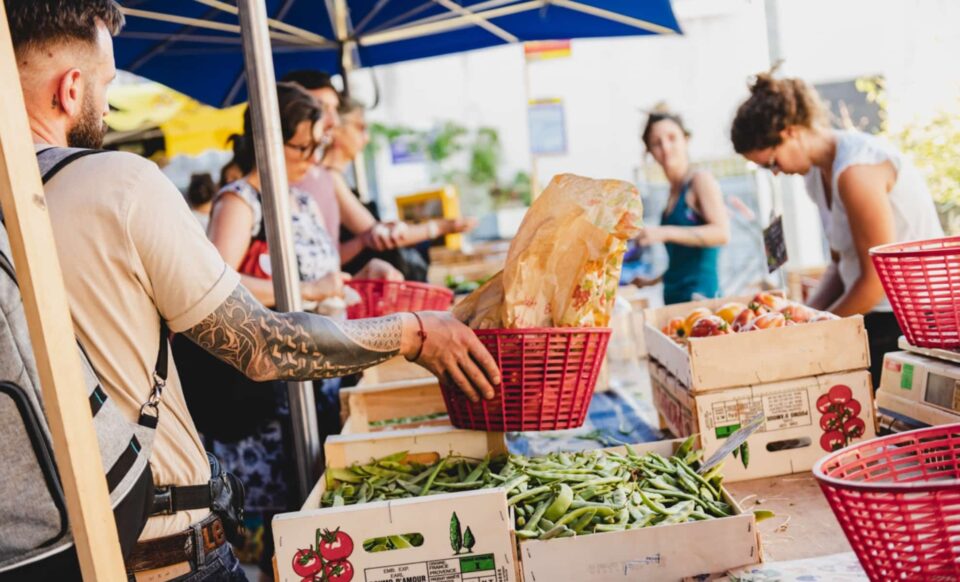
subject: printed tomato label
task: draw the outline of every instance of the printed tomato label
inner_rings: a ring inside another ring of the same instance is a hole
[[[504,572],[497,572],[494,556],[490,553],[485,555],[467,556],[442,560],[434,560],[373,568],[367,568],[364,572],[364,582],[500,582],[504,579]]]
[[[839,450],[864,435],[866,427],[865,421],[860,418],[862,407],[861,403],[853,397],[852,389],[845,385],[839,384],[830,388],[828,392],[819,397],[816,404],[817,409],[822,415],[820,419],[820,428],[824,431],[820,439],[820,445],[822,449],[828,452]]]
[[[348,559],[354,551],[354,544],[352,538],[338,528],[334,531],[317,529],[314,544],[298,550],[294,555],[291,566],[295,574],[302,577],[302,581],[343,582],[351,582],[354,577],[354,571],[352,563]]]

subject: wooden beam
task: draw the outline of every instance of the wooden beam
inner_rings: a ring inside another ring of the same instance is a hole
[[[84,382],[65,290],[26,114],[5,8],[0,4],[0,78],[5,79],[0,88],[0,195],[40,379],[44,407],[52,435],[54,454],[66,499],[66,506],[84,580],[125,581],[126,577],[115,524]]]

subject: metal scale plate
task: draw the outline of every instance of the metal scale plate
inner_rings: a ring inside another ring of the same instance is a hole
[[[886,353],[877,400],[882,425],[884,417],[912,428],[960,422],[960,352],[941,349],[919,348],[908,344],[902,336],[899,341],[899,347],[904,351]]]

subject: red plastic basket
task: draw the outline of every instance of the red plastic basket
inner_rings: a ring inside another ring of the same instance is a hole
[[[953,349],[960,347],[960,237],[945,238],[887,245],[874,248],[869,252],[901,329],[911,344],[920,347]]]
[[[960,423],[901,433],[855,444],[827,456],[815,465],[814,473],[832,509],[866,572],[871,580],[950,581],[960,580]]]
[[[349,319],[377,317],[399,312],[430,310],[449,310],[452,304],[454,295],[452,291],[444,287],[416,282],[393,282],[382,280],[352,280],[346,283],[361,296],[362,302],[347,308],[347,315]]]
[[[462,428],[489,431],[531,431],[576,428],[583,424],[607,347],[611,329],[601,328],[536,328],[532,329],[497,329],[475,330],[476,334],[494,358],[501,372],[502,382],[496,389],[495,399],[473,403],[454,385],[440,383],[452,425]]]

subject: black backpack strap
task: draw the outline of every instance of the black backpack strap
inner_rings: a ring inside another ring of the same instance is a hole
[[[39,165],[43,184],[45,184],[64,168],[74,161],[78,159],[86,156],[105,152],[107,150],[75,148],[51,147],[43,150],[37,153],[38,165]]]
[[[138,422],[143,426],[153,429],[157,426],[159,414],[159,406],[168,373],[169,351],[168,342],[170,331],[166,323],[161,316],[160,321],[160,337],[157,360],[153,376],[153,387],[148,401],[142,405]],[[37,152],[37,157],[43,184],[47,183],[58,173],[74,161],[87,156],[104,152],[108,150],[96,149],[50,147]],[[147,413],[148,408],[153,414]]]

